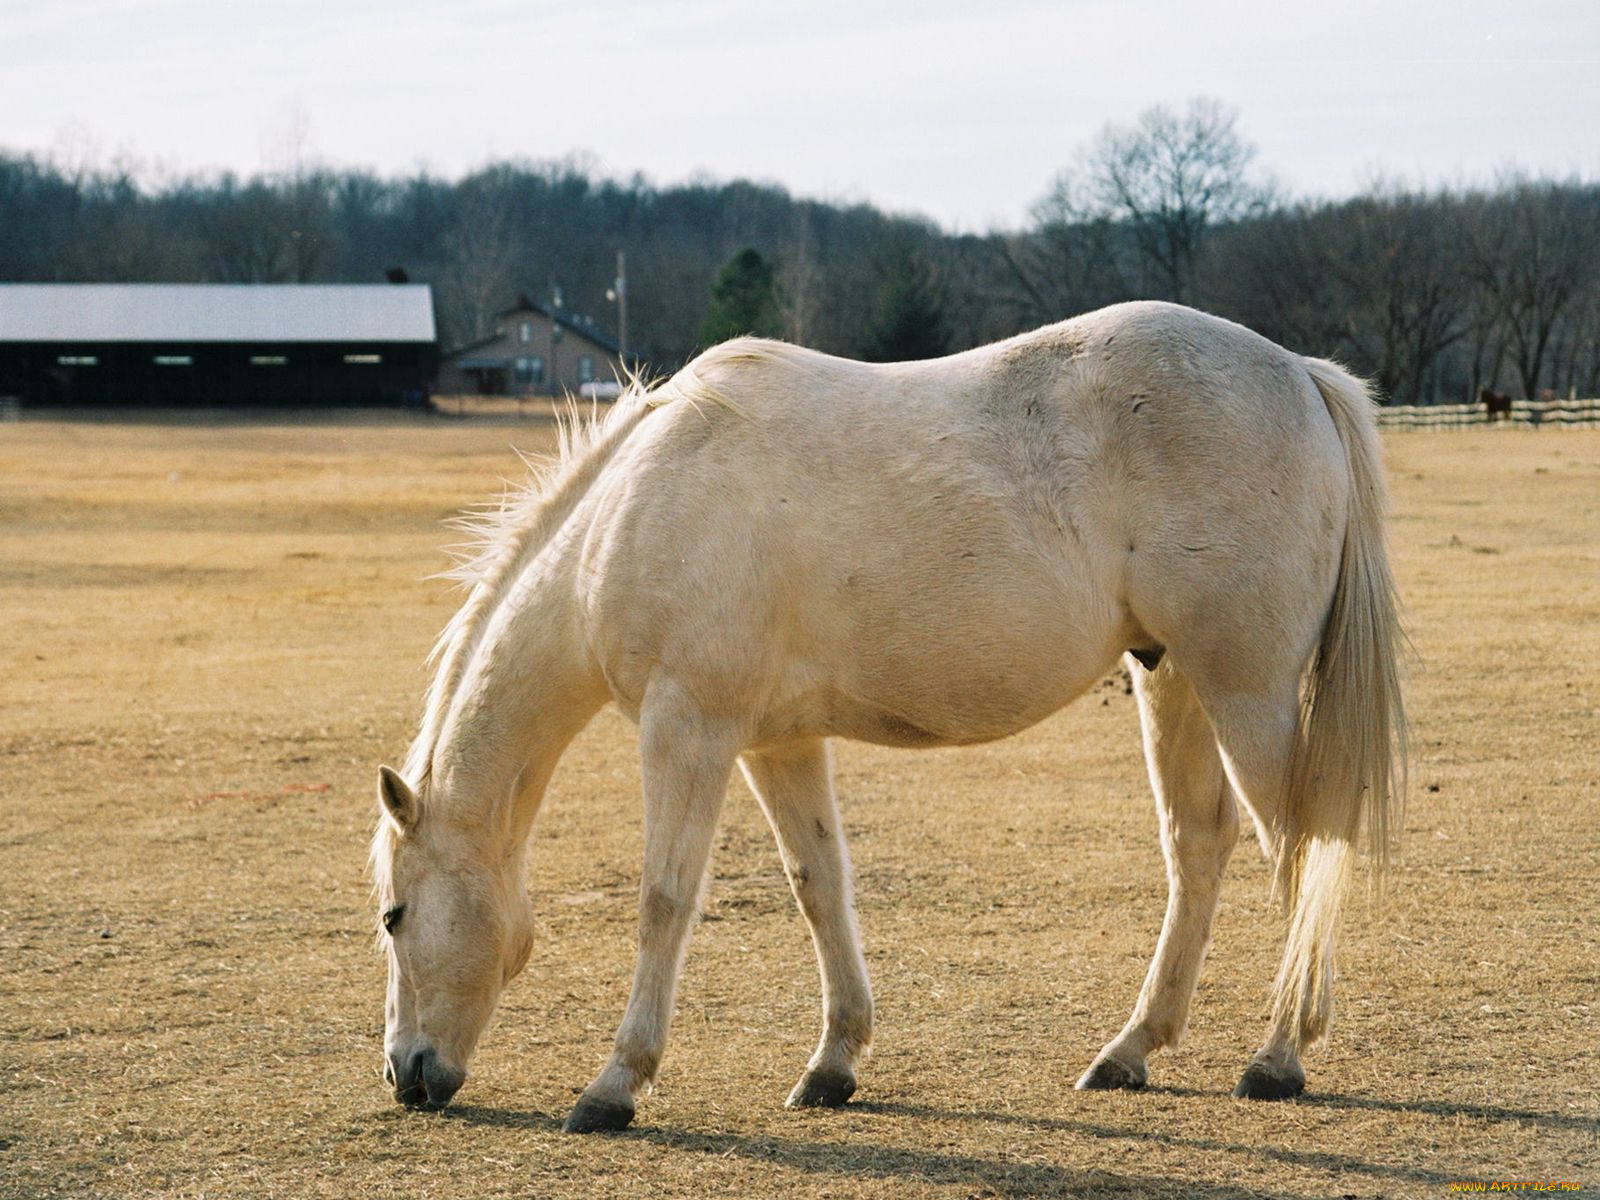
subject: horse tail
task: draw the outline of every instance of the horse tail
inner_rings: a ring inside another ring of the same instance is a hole
[[[1284,821],[1278,837],[1276,890],[1290,913],[1287,952],[1273,990],[1274,1016],[1291,1021],[1303,1044],[1323,1035],[1331,1012],[1332,952],[1342,899],[1350,877],[1352,850],[1364,823],[1375,871],[1381,877],[1397,843],[1403,820],[1407,728],[1398,669],[1405,643],[1384,532],[1387,503],[1371,394],[1366,384],[1331,362],[1307,359],[1305,365],[1328,410],[1344,450],[1349,479],[1349,501],[1341,557],[1331,607],[1305,678],[1297,736],[1290,759]]]

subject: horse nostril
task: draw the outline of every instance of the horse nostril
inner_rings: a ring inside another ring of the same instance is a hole
[[[432,1056],[432,1050],[424,1050],[412,1054],[403,1060],[397,1055],[390,1055],[386,1067],[386,1077],[393,1088],[395,1100],[408,1106],[415,1106],[425,1103],[427,1098],[426,1087],[423,1081],[423,1064],[425,1059]]]
[[[395,1085],[397,1077],[394,1061],[391,1056],[386,1056],[383,1069],[383,1078],[386,1084],[392,1087]]]
[[[422,1078],[425,1086],[427,1102],[430,1107],[444,1107],[464,1083],[465,1073],[449,1068],[430,1052],[422,1065]]]

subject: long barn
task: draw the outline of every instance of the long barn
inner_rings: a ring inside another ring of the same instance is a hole
[[[430,287],[421,284],[0,284],[0,395],[28,404],[200,406],[261,405],[352,405],[422,403],[430,388],[439,360]]]

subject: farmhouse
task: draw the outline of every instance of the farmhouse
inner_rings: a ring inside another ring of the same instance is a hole
[[[422,403],[438,362],[431,290],[427,285],[261,284],[0,284],[0,396],[20,399],[24,404],[210,406],[243,404],[332,405]]]
[[[559,307],[538,304],[523,294],[514,306],[496,315],[495,334],[445,355],[436,390],[443,395],[518,395],[580,393],[586,384],[608,384],[624,377],[621,350],[592,323]]]

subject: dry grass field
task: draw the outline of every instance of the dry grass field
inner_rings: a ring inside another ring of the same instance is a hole
[[[1417,654],[1409,672],[1415,747],[1407,849],[1381,907],[1361,891],[1349,908],[1335,1036],[1308,1058],[1309,1092],[1287,1105],[1239,1104],[1227,1095],[1261,1035],[1280,935],[1260,854],[1247,842],[1235,857],[1187,1042],[1154,1059],[1147,1092],[1079,1095],[1070,1083],[1127,1016],[1161,921],[1165,882],[1131,700],[1115,679],[1035,730],[987,748],[919,753],[840,745],[837,758],[879,1008],[878,1040],[855,1103],[832,1113],[782,1110],[819,1025],[816,969],[759,812],[741,792],[726,807],[709,910],[694,939],[661,1084],[625,1135],[565,1137],[558,1122],[605,1057],[628,990],[641,829],[631,728],[604,714],[567,755],[535,832],[531,879],[541,936],[528,970],[510,989],[455,1105],[439,1115],[398,1109],[379,1077],[383,978],[363,871],[376,765],[404,754],[426,681],[422,660],[457,596],[426,576],[444,566],[442,518],[522,471],[507,445],[547,447],[549,430],[459,423],[189,426],[32,421],[0,427],[0,1197],[1164,1196],[1225,1198],[1449,1195],[1453,1181],[1600,1181],[1600,432],[1500,430],[1391,437],[1395,554]]]

